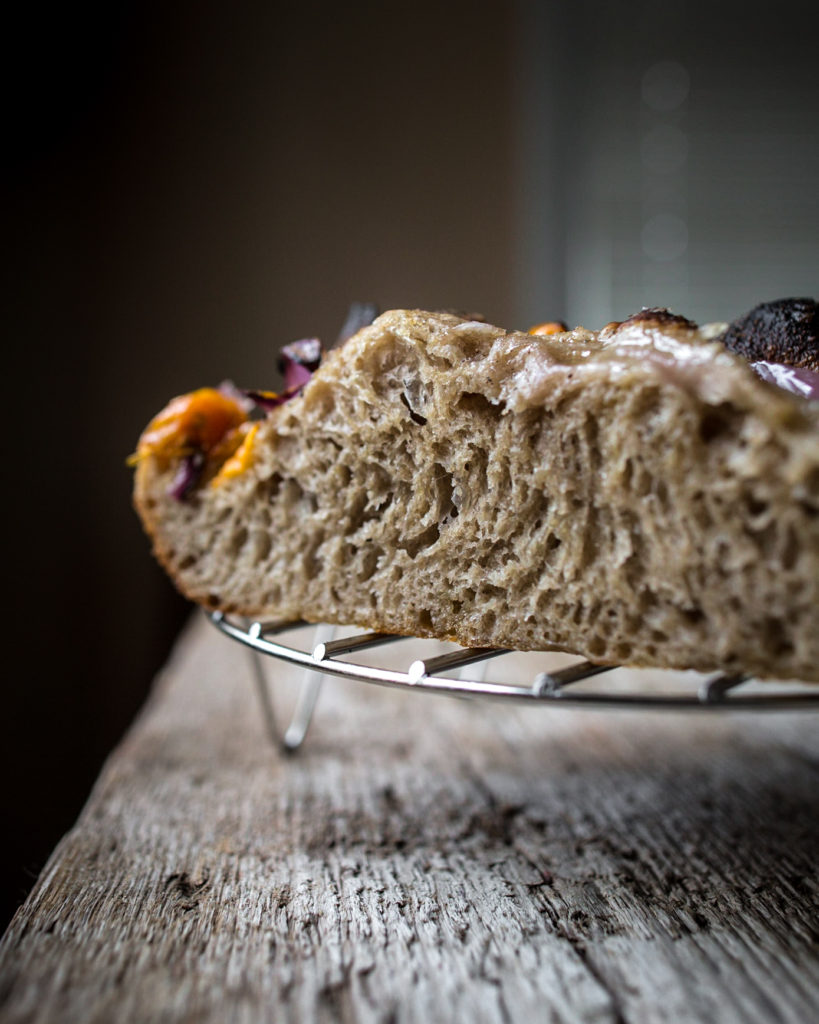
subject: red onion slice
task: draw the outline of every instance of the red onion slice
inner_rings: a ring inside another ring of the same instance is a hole
[[[750,364],[752,369],[764,380],[774,384],[785,390],[810,400],[819,400],[819,373],[803,368],[798,368],[782,364],[763,361],[758,361]]]
[[[322,354],[322,346],[319,338],[305,338],[285,346],[281,351],[279,362],[279,368],[284,376],[285,391],[295,391],[303,388],[320,365]]]
[[[200,449],[184,457],[174,478],[168,490],[169,496],[181,502],[184,501],[199,481],[205,466],[205,455]]]
[[[284,377],[285,388],[286,392],[296,392],[305,386],[309,382],[314,372],[307,367],[296,362],[289,360],[285,362]]]
[[[268,412],[284,404],[292,398],[296,396],[300,388],[289,389],[279,394],[271,392],[266,392],[249,389],[243,392],[252,403],[263,411]]]

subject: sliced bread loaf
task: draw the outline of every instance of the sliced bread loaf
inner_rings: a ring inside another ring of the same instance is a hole
[[[182,592],[207,607],[269,620],[301,619],[355,624],[380,631],[454,639],[465,645],[567,649],[598,662],[731,671],[819,681],[819,406],[763,382],[709,330],[654,310],[595,333],[579,329],[546,337],[514,332],[448,314],[395,310],[383,315],[327,357],[301,393],[253,424],[237,409],[193,416],[172,405],[144,433],[137,454],[135,503],[158,556]],[[195,451],[207,462],[203,477],[185,496],[179,485],[180,462]]]

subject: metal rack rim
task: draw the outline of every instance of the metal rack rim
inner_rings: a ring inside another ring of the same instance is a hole
[[[787,692],[737,693],[752,677],[741,675],[718,674],[701,682],[693,692],[590,692],[575,688],[583,680],[615,670],[619,666],[601,666],[582,660],[557,671],[538,673],[529,685],[453,677],[443,673],[515,652],[503,649],[463,649],[425,659],[414,659],[405,671],[338,660],[345,655],[414,638],[376,633],[363,633],[340,640],[326,639],[307,650],[281,643],[273,639],[290,630],[316,628],[315,624],[296,622],[269,624],[254,622],[241,626],[220,612],[209,613],[210,621],[224,634],[250,648],[255,661],[254,671],[268,729],[278,746],[291,753],[304,741],[316,703],[322,675],[329,674],[388,687],[459,697],[473,697],[579,709],[708,711],[819,710],[819,688]],[[289,727],[280,735],[259,654],[295,664],[307,670],[308,679]]]

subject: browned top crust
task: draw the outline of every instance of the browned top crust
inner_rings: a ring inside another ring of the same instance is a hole
[[[673,325],[691,330],[696,330],[697,324],[681,315],[675,314],[665,307],[644,307],[640,312],[633,314],[626,319],[622,324],[652,323],[662,326],[669,326]]]
[[[790,298],[760,304],[745,315],[732,322],[721,339],[727,347],[750,362],[764,361],[784,364],[819,372],[819,306],[815,300],[808,298]]]

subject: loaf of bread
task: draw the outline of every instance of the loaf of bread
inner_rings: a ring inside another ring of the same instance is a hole
[[[721,345],[715,328],[701,328],[661,310],[647,310],[619,325],[547,335],[516,333],[452,314],[405,311],[387,312],[327,356],[300,392],[255,421],[229,396],[205,390],[175,401],[144,432],[136,454],[135,504],[160,560],[183,593],[206,607],[269,621],[328,621],[392,633],[453,639],[464,645],[571,651],[597,662],[735,672],[819,682],[819,406],[757,378],[747,362]],[[181,486],[179,475],[194,456],[200,460],[195,483]]]

